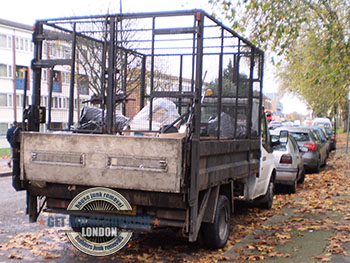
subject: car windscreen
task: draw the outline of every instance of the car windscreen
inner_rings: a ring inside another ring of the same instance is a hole
[[[327,128],[325,127],[330,128],[331,127],[329,123],[323,122],[316,122],[312,124],[315,126],[323,127]]]

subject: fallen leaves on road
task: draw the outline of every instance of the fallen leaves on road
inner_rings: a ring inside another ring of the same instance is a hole
[[[273,212],[285,217],[279,224],[265,224],[258,228],[262,231],[255,231],[254,240],[246,245],[246,249],[235,249],[236,256],[235,262],[260,261],[265,262],[258,256],[263,256],[264,259],[283,255],[283,252],[277,251],[290,241],[294,234],[298,238],[303,238],[306,233],[311,233],[319,231],[333,232],[324,251],[317,255],[311,256],[321,262],[327,262],[331,260],[333,255],[349,255],[343,247],[345,243],[350,243],[350,208],[349,204],[350,194],[350,180],[348,180],[350,173],[350,154],[345,154],[335,158],[333,152],[328,161],[328,166],[321,172],[317,174],[307,174],[304,184],[300,185],[296,195],[280,195],[275,198],[275,203],[273,207]],[[291,210],[289,215],[277,211],[287,205]],[[294,244],[294,253],[288,254],[288,258],[296,256],[300,248]],[[268,241],[270,245],[267,252],[266,247],[262,244]],[[339,142],[343,139],[341,134]],[[257,217],[262,217],[260,213]],[[256,226],[260,224],[257,221]]]
[[[350,195],[350,155],[346,154],[336,158],[332,152],[327,166],[323,171],[317,174],[307,174],[304,184],[299,185],[296,194],[281,194],[275,196],[273,208],[269,210],[262,210],[257,208],[243,206],[236,210],[231,225],[231,233],[227,246],[223,249],[214,251],[201,248],[198,244],[189,243],[186,238],[170,230],[146,234],[135,234],[126,247],[114,255],[105,258],[106,262],[116,261],[129,262],[218,262],[226,261],[243,262],[262,262],[270,258],[277,258],[280,263],[285,258],[289,259],[296,257],[300,248],[297,243],[288,253],[279,249],[285,245],[290,244],[293,238],[303,238],[317,231],[325,231],[332,232],[324,251],[310,257],[321,262],[329,262],[333,255],[348,255],[343,245],[350,242],[350,207],[348,202]],[[64,234],[55,229],[45,229],[35,233],[22,233],[14,237],[10,237],[8,242],[0,246],[0,250],[7,253],[8,258],[19,259],[24,258],[20,251],[27,250],[34,258],[43,259],[58,259],[65,253],[71,256],[75,262],[88,262],[91,257],[80,252],[71,245]],[[267,221],[274,215],[281,216],[281,223],[277,224]],[[227,250],[231,250],[235,246],[235,260],[224,255]],[[252,242],[242,242],[242,247],[236,246],[240,242],[252,232]],[[280,210],[288,205],[291,211]],[[0,234],[5,232],[0,230]]]

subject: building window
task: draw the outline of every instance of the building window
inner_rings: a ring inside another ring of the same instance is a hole
[[[8,127],[8,123],[0,123],[0,136],[5,136],[7,133]]]
[[[79,94],[84,95],[88,95],[89,93],[89,86],[88,77],[85,75],[80,75],[79,78]]]
[[[47,55],[47,44],[46,41],[43,45],[43,49],[42,53],[45,55]]]
[[[63,50],[64,54],[63,56],[65,57],[63,58],[70,59],[71,57],[71,50],[67,48],[64,48],[64,52]]]
[[[7,47],[7,36],[5,35],[0,34],[0,47],[5,48]]]
[[[7,65],[4,64],[0,64],[0,77],[7,77]]]
[[[0,94],[0,106],[7,106],[7,94]]]
[[[8,106],[11,107],[13,106],[13,95],[12,94],[8,94]]]
[[[16,106],[18,107],[22,107],[23,105],[23,95],[21,94],[17,94],[16,97]]]
[[[20,90],[24,90],[25,84],[25,75],[26,75],[28,70],[27,67],[20,66],[16,66],[16,89]]]
[[[13,41],[11,36],[7,36],[7,48],[11,49],[12,47],[12,41]]]
[[[42,69],[42,79],[43,81],[47,81],[47,69]]]
[[[26,38],[25,42],[25,46],[23,47],[25,47],[25,51],[29,51],[29,42]]]
[[[53,97],[52,100],[52,108],[57,108],[57,103],[58,105],[57,101],[57,97]]]
[[[0,77],[7,77],[11,78],[12,76],[12,67],[11,65],[1,64],[0,65]]]
[[[62,83],[70,84],[68,83],[70,83],[70,73],[68,72],[62,72]]]
[[[61,92],[61,72],[57,71],[53,71],[53,92]]]
[[[9,65],[7,66],[8,70],[8,77],[11,78],[12,78],[12,65]]]

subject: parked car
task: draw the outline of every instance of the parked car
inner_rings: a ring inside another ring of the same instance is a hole
[[[281,122],[277,121],[271,121],[269,124],[269,129],[273,129],[277,128],[281,126]]]
[[[324,127],[325,131],[327,135],[327,137],[330,143],[330,151],[335,150],[336,148],[336,135],[333,133],[332,128],[328,127]]]
[[[281,185],[287,185],[290,193],[296,193],[297,183],[303,183],[305,178],[305,174],[304,163],[299,147],[292,134],[288,133],[284,142],[280,136],[280,132],[274,131],[270,131],[271,139],[272,143],[275,144],[273,153],[276,169],[276,175],[275,182],[276,186]]]
[[[314,131],[316,134],[317,139],[321,141],[325,145],[321,147],[325,147],[327,150],[327,159],[330,151],[330,142],[327,137],[325,129],[323,127],[313,126],[308,126],[304,128],[308,128]],[[327,162],[323,163],[326,164],[326,163]]]
[[[336,148],[336,138],[335,134],[332,129],[332,125],[329,119],[327,118],[315,118],[313,121],[313,125],[324,129],[327,135],[327,137],[330,142],[330,151],[335,150]]]
[[[304,120],[302,124],[305,126],[311,126],[312,124],[312,120],[308,119],[306,120]]]
[[[314,119],[313,118],[312,125],[315,126],[327,126],[331,128],[332,128],[332,124],[330,120],[328,118],[324,117],[318,117]]]
[[[326,145],[319,141],[316,136],[314,131],[310,129],[306,128],[298,127],[282,127],[275,130],[278,132],[281,130],[287,130],[291,134],[292,134],[298,145],[300,149],[303,148],[303,152],[302,157],[304,162],[304,166],[307,171],[315,172],[319,172],[322,165],[326,164],[327,158],[327,150]]]

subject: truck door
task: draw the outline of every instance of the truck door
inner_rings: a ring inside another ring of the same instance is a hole
[[[272,153],[272,149],[270,141],[270,136],[266,119],[265,114],[263,114],[261,121],[261,146],[260,169],[255,188],[254,195],[254,199],[265,194],[267,190],[274,167],[274,158]]]

